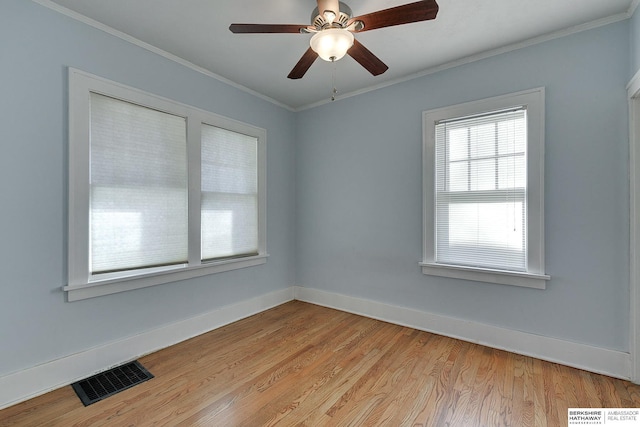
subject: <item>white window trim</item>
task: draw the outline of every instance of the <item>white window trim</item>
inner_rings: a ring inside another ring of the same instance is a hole
[[[222,272],[264,264],[268,255],[266,248],[266,130],[114,82],[73,68],[69,68],[69,168],[68,285],[63,287],[69,302]],[[258,255],[205,262],[200,261],[200,212],[201,206],[200,167],[189,167],[189,188],[188,216],[189,222],[189,262],[185,264],[126,272],[116,275],[98,275],[91,277],[89,270],[89,180],[90,176],[89,117],[89,92],[98,93],[187,118],[187,145],[188,165],[200,164],[201,124],[207,124],[256,137],[258,141]]]
[[[422,274],[500,284],[545,289],[550,276],[545,274],[544,261],[544,105],[545,92],[544,87],[431,110],[423,112],[423,261],[418,264],[422,267]],[[435,261],[435,127],[438,121],[520,106],[527,105],[528,128],[527,133],[527,225],[527,262],[528,268],[526,273],[440,264]]]

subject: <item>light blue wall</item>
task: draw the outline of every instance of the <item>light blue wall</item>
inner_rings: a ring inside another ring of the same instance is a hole
[[[0,376],[213,310],[219,307],[291,286],[295,283],[294,236],[294,117],[293,113],[29,1],[21,0],[1,0],[0,6],[0,204]],[[61,287],[66,284],[67,245],[66,230],[67,206],[67,66],[76,68],[266,129],[268,136],[268,250],[271,255],[266,265],[67,304]]]
[[[630,54],[640,28],[637,18],[491,58],[295,114],[41,6],[25,0],[1,0],[0,5],[0,223],[0,376],[30,367],[295,284],[523,331],[621,350],[628,348],[628,195],[626,83],[640,61],[640,54]],[[69,66],[268,129],[268,247],[270,255],[267,265],[66,304],[61,288],[67,281],[67,70]],[[544,291],[431,277],[421,275],[421,114],[423,110],[545,85],[546,89],[546,237],[547,271],[553,278]]]
[[[298,113],[296,126],[298,131],[296,160],[297,196],[297,279],[298,285],[516,330],[624,351],[628,350],[629,284],[629,207],[627,109],[625,86],[629,77],[629,23],[624,21],[468,64]],[[422,258],[421,113],[430,109],[542,86],[546,87],[546,151],[545,162],[546,270],[552,277],[545,291],[435,277],[422,275],[418,263]],[[424,43],[424,54],[428,56],[429,44]]]

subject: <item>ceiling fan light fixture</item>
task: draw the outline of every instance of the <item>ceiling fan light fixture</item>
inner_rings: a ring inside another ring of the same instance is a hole
[[[344,57],[347,52],[354,42],[354,37],[352,33],[346,29],[336,28],[329,28],[314,34],[310,41],[310,46],[323,60],[331,62],[336,61]]]

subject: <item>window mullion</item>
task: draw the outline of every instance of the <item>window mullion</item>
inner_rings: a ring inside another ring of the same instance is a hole
[[[448,201],[443,205],[439,196],[437,205],[435,206],[442,212],[436,213],[437,223],[438,230],[435,231],[436,238],[434,242],[434,245],[436,256],[439,256],[439,253],[437,243],[439,239],[445,239],[447,242],[449,238],[448,234],[449,226],[449,203]],[[443,176],[444,182],[441,188],[447,195],[450,191],[451,187],[451,163],[450,140],[449,142],[450,136],[449,130],[445,124],[445,129],[444,134],[445,138],[443,150],[445,154],[444,163],[445,171]]]
[[[201,264],[201,130],[202,118],[192,114],[189,118],[187,125],[188,184],[188,262],[189,266],[197,266]]]
[[[498,131],[498,125],[497,121],[494,125],[494,183],[495,189],[499,189],[499,148],[498,143],[499,145],[498,138],[499,138]]]
[[[472,190],[471,185],[471,132],[470,128],[466,128],[467,134],[467,186],[467,190],[470,191]]]

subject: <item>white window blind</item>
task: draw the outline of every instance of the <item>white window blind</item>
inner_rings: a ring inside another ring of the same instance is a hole
[[[186,122],[184,118],[91,92],[90,104],[90,273],[95,274],[175,264],[186,263],[188,250],[187,233],[188,228]]]
[[[202,241],[201,254],[202,260],[208,260],[255,255],[259,252],[258,234],[258,138],[203,123],[201,131],[202,135],[201,156],[202,167],[201,226],[201,237]]]
[[[445,120],[435,123],[435,221],[435,263],[523,272],[527,271],[527,169],[527,110],[525,107],[492,112],[474,116]]]

